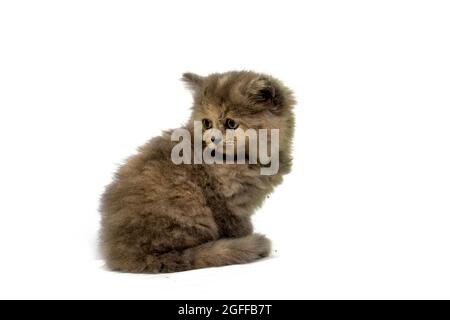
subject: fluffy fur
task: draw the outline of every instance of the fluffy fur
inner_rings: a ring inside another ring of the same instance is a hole
[[[280,168],[277,174],[269,176],[260,175],[260,164],[187,164],[175,165],[171,160],[171,151],[176,142],[171,142],[171,132],[166,132],[159,137],[154,138],[140,148],[138,153],[128,159],[115,175],[113,182],[107,187],[102,197],[100,210],[102,215],[100,239],[102,252],[108,267],[117,271],[139,273],[150,273],[173,272],[251,262],[269,255],[271,250],[270,241],[263,235],[253,234],[250,216],[266,197],[282,180],[282,176],[291,170],[291,142],[293,134],[294,120],[292,109],[294,101],[291,91],[276,79],[270,76],[246,71],[210,75],[205,78],[188,72],[181,78],[192,91],[194,99],[192,116],[184,127],[192,131],[194,120],[210,119],[215,129],[224,130],[224,120],[230,118],[236,120],[242,128],[278,128],[280,132]]]

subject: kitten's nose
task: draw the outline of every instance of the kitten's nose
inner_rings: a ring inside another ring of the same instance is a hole
[[[221,138],[219,137],[212,136],[210,139],[212,143],[216,144],[216,145],[220,143],[221,142]]]

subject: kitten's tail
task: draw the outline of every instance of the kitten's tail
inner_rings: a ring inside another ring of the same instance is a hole
[[[208,267],[215,267],[236,264],[248,263],[267,256],[271,253],[271,241],[264,236],[259,234],[253,234],[245,237],[239,238],[220,239],[216,241],[210,242],[179,252],[171,252],[155,256],[148,256],[146,260],[147,267],[145,271],[151,273],[177,272]]]

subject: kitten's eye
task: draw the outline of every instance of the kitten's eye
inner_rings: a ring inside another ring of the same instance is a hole
[[[212,128],[212,124],[211,120],[207,119],[203,119],[202,122],[203,127],[205,130],[210,129]]]
[[[239,126],[238,125],[235,120],[227,118],[225,124],[226,128],[231,129],[235,129]]]

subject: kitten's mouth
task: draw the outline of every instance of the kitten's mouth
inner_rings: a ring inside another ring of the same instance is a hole
[[[249,161],[249,157],[246,153],[242,155],[234,154],[227,154],[223,152],[218,151],[215,149],[211,149],[210,152],[211,157],[216,158],[222,158],[223,161],[230,161],[236,162],[236,161],[244,159],[246,163]]]

